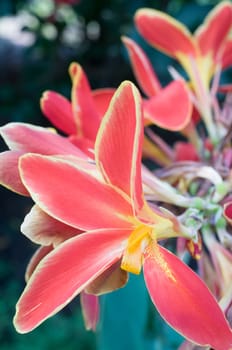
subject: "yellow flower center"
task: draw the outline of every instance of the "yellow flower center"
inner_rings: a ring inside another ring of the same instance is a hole
[[[153,224],[152,226],[136,221],[133,223],[137,226],[132,232],[129,237],[127,242],[127,246],[123,254],[121,265],[121,269],[122,269],[135,274],[139,274],[141,270],[143,262],[143,254],[145,250],[152,242],[156,242],[159,240],[166,239],[172,237],[181,236],[181,234],[176,231],[172,221],[152,213],[153,217]]]
[[[139,274],[142,266],[143,252],[145,248],[151,240],[151,236],[152,228],[143,224],[142,224],[136,228],[131,234],[128,240],[127,246],[124,252],[121,264],[122,269],[135,274]]]

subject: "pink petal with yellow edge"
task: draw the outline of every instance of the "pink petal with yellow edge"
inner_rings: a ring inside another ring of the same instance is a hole
[[[1,153],[0,154],[0,184],[9,189],[19,194],[23,195],[28,196],[29,194],[25,187],[22,183],[21,179],[19,175],[18,165],[19,157],[23,154],[22,152],[14,151],[6,151]]]
[[[125,241],[129,233],[128,231],[108,230],[89,231],[66,241],[51,252],[40,262],[29,280],[27,285],[16,306],[16,314],[14,320],[15,326],[18,332],[23,333],[31,331],[46,319],[59,311],[84,289],[91,282],[120,258],[125,246]]]
[[[211,347],[218,350],[229,350],[232,346],[232,333],[222,311],[210,291],[198,276],[192,270],[173,254],[165,249],[155,244],[149,246],[145,252],[144,271],[144,275],[147,287],[153,302],[161,315],[165,320],[169,324],[186,338],[197,344]]]
[[[27,283],[35,270],[40,261],[49,253],[54,249],[53,246],[42,246],[36,250],[29,262],[27,266],[25,274],[25,279]]]
[[[160,82],[153,69],[152,65],[147,56],[140,46],[136,42],[131,39],[126,37],[122,37],[122,40],[127,49],[130,59],[131,64],[136,78],[139,85],[145,94],[146,96],[150,97],[155,95],[161,88]]]
[[[229,2],[225,1],[220,4],[213,9],[206,18],[203,24],[199,27],[195,33],[196,39],[201,51],[202,55],[205,55],[211,53],[214,59],[220,52],[231,28],[232,22],[232,6]]]
[[[92,95],[94,102],[95,107],[99,116],[102,118],[106,112],[108,108],[110,102],[116,90],[117,89],[111,88],[101,88],[103,89],[99,89],[92,91]]]
[[[63,96],[53,91],[45,91],[42,97],[40,102],[41,106],[41,109],[43,113],[50,121],[54,126],[61,130],[68,135],[77,133],[77,127],[74,120],[71,102]]]
[[[94,141],[99,127],[100,122],[100,118],[94,104],[94,100],[92,96],[91,89],[87,78],[81,66],[76,63],[72,63],[69,69],[72,81],[72,94],[71,92],[72,100],[72,107],[75,121],[77,125],[78,129],[78,136],[82,136],[90,139]]]
[[[31,210],[26,216],[21,226],[21,232],[26,236],[32,241],[36,243],[44,246],[51,245],[57,245],[66,240],[81,233],[82,231],[67,225],[53,218],[40,209],[37,205],[34,205]]]
[[[45,128],[24,123],[10,123],[0,128],[0,133],[6,143],[10,149],[26,153],[30,152],[43,154],[46,155],[65,154],[74,155],[78,157],[86,159],[86,155],[76,147],[69,142],[66,138],[61,136],[50,130]]]
[[[183,129],[190,122],[192,110],[192,105],[189,94],[188,90],[184,82],[178,80],[171,82],[168,86],[163,89],[154,97],[144,101],[144,114],[146,119],[158,126],[168,130],[174,131],[178,131]]]
[[[54,157],[48,157],[31,154],[29,154],[22,157],[20,161],[20,170],[22,179],[24,184],[30,193],[32,198],[39,206],[43,210],[51,216],[68,225],[84,230],[106,228],[123,228],[130,226],[127,217],[133,216],[130,204],[118,193],[111,187],[99,181],[92,176],[78,169],[76,165]]]
[[[99,303],[99,299],[96,295],[88,294],[83,291],[80,295],[80,299],[83,317],[84,319],[86,329],[95,331],[99,318],[99,311],[100,307]]]
[[[145,8],[137,11],[135,15],[135,23],[138,30],[143,37],[153,46],[157,48],[167,54],[173,57],[178,58],[178,54],[196,56],[196,47],[191,34],[186,27],[176,20],[170,16],[164,13],[157,10]]]
[[[221,64],[223,69],[225,69],[231,66],[232,64],[232,40],[228,40],[225,44],[221,60]]]
[[[126,81],[120,85],[112,99],[108,110],[101,124],[95,145],[96,161],[98,167],[102,172],[105,180],[116,188],[131,196],[131,187],[136,188],[138,198],[142,197],[141,164],[141,160],[143,136],[143,120],[141,108],[141,98],[137,89],[132,83]]]

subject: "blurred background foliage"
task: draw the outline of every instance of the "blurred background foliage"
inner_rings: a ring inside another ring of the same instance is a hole
[[[192,31],[197,27],[210,9],[221,1],[205,0],[190,1],[186,0],[82,0],[70,6],[66,0],[0,0],[0,6],[0,116],[0,125],[10,122],[26,122],[45,126],[49,125],[40,112],[39,100],[44,90],[53,89],[69,97],[71,85],[67,68],[72,61],[80,62],[87,74],[92,88],[107,87],[117,87],[121,81],[127,79],[134,80],[125,50],[121,41],[121,35],[130,36],[140,43],[147,52],[163,85],[171,79],[167,70],[168,65],[177,66],[175,62],[148,46],[139,36],[134,27],[133,16],[136,10],[141,7],[150,7],[162,10],[185,23]],[[26,335],[17,334],[12,325],[15,304],[24,286],[24,273],[26,265],[36,247],[20,234],[20,223],[32,204],[29,199],[21,198],[1,187],[0,235],[0,350],[28,350],[32,348],[36,350],[62,349],[69,350],[75,349],[86,350],[142,349],[169,350],[176,349],[182,340],[168,326],[164,325],[147,296],[142,277],[136,279],[132,276],[127,287],[102,298],[102,317],[97,334],[85,331],[79,306],[78,298],[56,316],[47,321],[36,330]],[[1,150],[6,150],[5,146],[1,140]],[[224,79],[231,79],[231,75],[227,74]]]

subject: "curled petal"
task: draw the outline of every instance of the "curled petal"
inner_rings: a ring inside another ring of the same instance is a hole
[[[64,224],[48,215],[43,211],[36,205],[34,205],[31,210],[26,216],[21,226],[22,233],[35,243],[40,244],[44,246],[55,245],[55,246],[68,239],[72,237],[81,233],[82,231],[72,227]]]
[[[80,295],[80,299],[83,317],[84,319],[86,329],[95,331],[99,318],[99,310],[100,306],[99,303],[99,299],[97,296],[85,293],[85,291],[82,291]]]
[[[14,151],[7,151],[0,153],[0,184],[9,189],[19,194],[28,196],[29,194],[25,187],[22,183],[21,179],[19,175],[18,165],[19,157],[23,154],[22,152]]]
[[[145,254],[144,273],[146,284],[153,302],[164,319],[176,330],[188,339],[200,345],[209,346],[218,350],[229,350],[232,346],[232,333],[223,313],[215,299],[209,290],[199,277],[186,265],[172,253],[157,245],[153,245],[148,247]]]
[[[46,319],[59,311],[84,289],[87,285],[119,259],[124,248],[124,242],[128,235],[128,231],[109,230],[98,230],[89,232],[70,239],[66,241],[43,258],[36,268],[28,282],[26,287],[16,306],[16,314],[14,320],[15,326],[18,332],[23,333],[31,331]]]
[[[139,85],[146,95],[150,97],[155,95],[161,88],[160,83],[152,67],[151,63],[145,53],[142,49],[136,42],[129,38],[123,36],[122,40],[126,47],[129,55],[133,70]]]
[[[68,100],[63,96],[53,91],[45,91],[42,97],[40,102],[41,106],[41,109],[43,113],[50,121],[54,126],[61,130],[65,133],[69,135],[77,133],[77,127],[75,123],[72,110],[72,106],[69,100]]]
[[[231,3],[227,1],[223,1],[210,12],[206,18],[203,24],[199,27],[195,33],[196,39],[201,51],[202,55],[211,54],[214,59],[218,54],[220,57],[220,51],[223,47],[225,41],[231,28],[232,22],[232,8]]]
[[[6,143],[10,149],[26,153],[31,152],[47,155],[63,154],[74,155],[81,158],[86,158],[85,154],[76,147],[69,142],[66,138],[59,135],[49,129],[28,124],[24,123],[10,123],[0,128],[0,133]]]
[[[130,204],[113,188],[99,181],[95,178],[77,167],[77,164],[65,160],[60,158],[43,156],[32,154],[27,154],[22,157],[20,161],[20,170],[22,179],[24,184],[30,193],[32,198],[39,206],[44,211],[49,215],[62,222],[68,225],[84,230],[102,228],[126,227],[131,226],[127,220],[133,214]]]
[[[191,34],[186,27],[179,22],[168,15],[160,11],[151,9],[144,8],[137,11],[135,15],[135,22],[138,30],[143,37],[153,46],[157,48],[165,53],[170,56],[174,57],[178,59],[180,54],[186,56],[190,56],[195,57],[197,53],[196,52],[196,47]]]
[[[73,85],[72,86],[72,106],[74,117],[78,130],[78,136],[86,137],[94,141],[98,130],[101,119],[95,107],[94,102],[92,95],[90,86],[87,78],[81,66],[76,63],[72,63],[69,70],[71,77]]]
[[[108,108],[110,102],[116,90],[112,88],[101,88],[103,89],[99,89],[92,91],[92,97],[94,101],[94,104],[99,116],[102,118],[106,112]]]
[[[192,110],[192,105],[187,87],[186,87],[185,83],[179,80],[180,81],[174,81],[165,88],[159,91],[159,93],[154,97],[144,101],[144,110],[145,118],[156,125],[163,128],[174,131],[178,131],[184,128],[190,122]]]

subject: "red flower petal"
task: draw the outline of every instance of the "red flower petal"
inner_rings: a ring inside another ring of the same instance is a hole
[[[77,133],[77,127],[74,120],[71,103],[63,96],[53,91],[45,91],[41,99],[41,109],[43,113],[50,121],[54,126],[61,130],[65,133],[69,135]]]
[[[168,86],[161,90],[157,95],[152,98],[148,100],[144,101],[144,110],[145,118],[156,125],[157,125],[168,130],[177,131],[182,129],[190,122],[192,110],[192,104],[190,100],[189,93],[185,83],[179,80],[171,82]],[[175,108],[172,107],[175,106]]]
[[[44,246],[51,245],[57,245],[66,240],[81,233],[82,231],[72,227],[64,224],[48,215],[43,211],[36,205],[31,208],[31,210],[26,216],[21,226],[21,232],[31,240],[36,243]]]
[[[103,173],[107,182],[119,189],[131,197],[131,189],[133,188],[139,201],[143,200],[142,199],[141,164],[141,159],[143,136],[143,120],[141,110],[141,100],[137,89],[132,83],[128,82],[122,83],[113,97],[108,110],[102,122],[96,141],[96,161],[99,168]]]
[[[163,248],[156,246],[149,246],[145,254],[144,271],[144,275],[147,286],[153,302],[164,319],[176,330],[188,339],[200,345],[208,345],[218,350],[229,350],[232,346],[232,333],[222,311],[210,291],[198,276],[192,270],[173,254]]]
[[[75,62],[70,65],[70,73],[72,80],[73,84],[72,89],[72,105],[74,117],[78,130],[78,135],[84,137],[88,138],[94,141],[98,130],[101,119],[95,107],[94,102],[92,95],[90,86],[87,78],[81,66]]]
[[[129,234],[129,231],[105,230],[99,230],[79,235],[64,242],[50,253],[41,261],[32,275],[23,293],[16,306],[16,314],[14,320],[15,326],[18,332],[23,333],[29,332],[36,327],[46,319],[59,311],[84,289],[93,280],[120,258],[124,247],[123,243]]]
[[[191,34],[186,27],[179,22],[168,15],[164,13],[157,10],[149,9],[144,8],[137,11],[135,15],[135,20],[136,26],[141,35],[152,45],[167,54],[176,58],[179,58],[179,54],[184,55],[190,55],[194,57],[196,56],[196,48]]]
[[[73,135],[69,137],[69,141],[84,153],[87,154],[85,155],[91,159],[93,159],[95,158],[94,153],[94,144],[95,144],[94,140],[91,140],[87,138],[81,137],[81,138],[77,136]]]
[[[29,194],[25,187],[22,183],[21,179],[19,175],[18,166],[19,157],[23,154],[22,152],[12,151],[6,151],[1,153],[0,154],[0,184],[14,192],[19,193],[19,194],[28,196]]]
[[[77,157],[86,158],[85,154],[72,144],[65,138],[48,129],[24,123],[10,123],[0,128],[1,135],[6,143],[10,149],[26,153],[30,152],[43,154],[46,155],[53,155],[57,154],[61,155],[65,154],[72,155],[76,155]]]
[[[227,2],[223,2],[217,6],[209,13],[204,22],[197,30],[195,34],[196,39],[200,48],[202,55],[211,54],[214,59],[219,53],[220,56],[220,50],[223,46],[226,39],[231,28],[232,22],[232,7],[230,3],[226,1]]]
[[[187,142],[179,141],[175,143],[175,160],[178,161],[199,161],[199,156],[196,149],[193,144]]]
[[[145,53],[139,45],[133,40],[123,36],[122,40],[126,47],[129,55],[132,67],[138,83],[141,88],[145,94],[149,97],[154,96],[162,88],[159,81],[148,58]]]
[[[225,44],[224,51],[223,49],[223,54],[221,60],[221,64],[223,69],[230,67],[232,64],[232,40],[228,40]]]
[[[77,168],[77,164],[60,159],[31,154],[22,157],[20,163],[21,176],[26,187],[34,200],[39,206],[44,211],[51,216],[63,222],[68,225],[85,230],[103,228],[121,228],[130,226],[126,217],[133,215],[130,204],[119,194],[111,187],[99,181],[92,176]]]
[[[101,88],[103,89],[99,89],[92,91],[92,97],[94,101],[94,104],[98,114],[100,117],[101,118],[103,117],[107,110],[110,102],[116,90],[117,89],[109,88]]]

